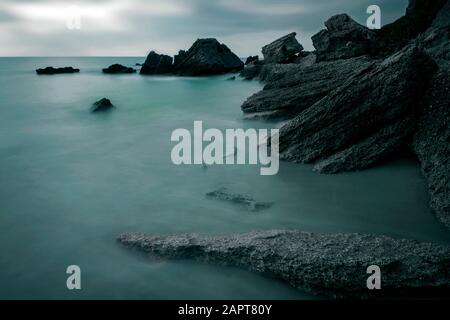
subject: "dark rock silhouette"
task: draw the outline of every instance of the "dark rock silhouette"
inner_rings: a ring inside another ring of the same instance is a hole
[[[267,45],[262,48],[262,52],[264,57],[264,63],[282,63],[287,62],[294,58],[299,53],[303,50],[303,46],[296,41],[296,33],[294,32],[282,37]]]
[[[254,212],[259,211],[270,208],[274,204],[269,202],[258,202],[254,200],[251,196],[243,194],[236,194],[229,191],[225,188],[220,188],[222,189],[215,190],[206,194],[207,197],[210,198],[225,201],[239,205],[244,207],[248,210]]]
[[[245,60],[245,65],[248,65],[252,63],[256,63],[259,62],[259,56],[255,55],[257,56],[251,56],[247,57],[246,62]]]
[[[349,78],[337,89],[301,113],[280,130],[280,151],[282,159],[305,163],[316,163],[315,169],[321,172],[334,173],[366,168],[384,159],[405,144],[407,138],[411,136],[417,122],[420,107],[419,102],[436,68],[435,62],[418,47],[412,45],[377,64],[372,65]]]
[[[186,59],[187,55],[186,51],[184,50],[180,50],[177,55],[174,56],[174,67],[177,67],[179,65]]]
[[[431,1],[427,0],[410,0],[404,16],[392,23],[385,26],[379,30],[374,30],[377,36],[377,40],[373,44],[373,53],[379,55],[384,55],[391,54],[396,51],[407,45],[409,41],[417,37],[421,33],[428,29],[428,28],[435,18],[437,14],[447,2],[447,0],[435,0]]]
[[[372,59],[365,57],[319,63],[305,66],[300,64],[290,64],[282,65],[278,64],[266,65],[262,67],[258,74],[259,79],[268,82],[264,89],[248,98],[242,105],[242,110],[247,114],[260,114],[262,118],[273,119],[284,119],[291,118],[309,107],[335,89],[351,76],[365,69],[373,63]]]
[[[239,71],[243,68],[244,64],[226,45],[220,43],[215,39],[212,38],[208,39],[198,39],[187,52],[179,54],[176,58],[177,62],[174,67],[173,72],[178,75],[189,76],[200,76],[221,74]]]
[[[434,77],[424,98],[421,116],[418,127],[412,142],[412,148],[419,158],[423,173],[427,179],[431,196],[431,206],[440,221],[450,228],[450,158],[450,35],[450,2],[447,2],[428,30],[421,36],[425,49],[434,59],[438,63],[439,70]]]
[[[102,98],[102,99],[96,102],[92,105],[91,112],[95,113],[98,112],[102,112],[110,110],[114,108],[114,106],[109,99],[105,98]]]
[[[448,1],[411,0],[405,16],[379,30],[369,30],[353,21],[346,15],[335,16],[326,22],[327,30],[315,35],[317,62],[311,56],[299,57],[289,64],[265,64],[256,69],[245,68],[242,72],[249,78],[256,78],[266,82],[264,89],[247,99],[242,106],[246,118],[287,119],[294,118],[281,129],[280,144],[281,157],[285,160],[316,164],[314,170],[325,173],[358,170],[375,165],[400,150],[411,148],[417,155],[430,187],[431,205],[440,221],[450,227],[450,200],[449,174],[450,170],[449,131],[449,105],[450,15],[450,5]]]
[[[104,69],[103,68],[102,72],[108,74],[126,74],[135,73],[136,71],[135,69],[118,64],[114,64]]]
[[[162,74],[166,74],[171,73],[173,68],[172,63],[173,60],[171,56],[158,54],[152,50],[147,57],[140,71],[140,74],[149,75]]]
[[[319,61],[328,60],[343,59],[360,56],[371,52],[371,48],[372,42],[376,41],[374,32],[359,24],[346,14],[341,14],[332,17],[324,23],[328,30],[323,30],[312,37],[313,44],[316,50],[317,58]]]
[[[71,67],[53,68],[55,67],[48,67],[41,69],[37,69],[36,72],[39,75],[46,75],[61,74],[72,73],[76,73],[80,72],[80,69],[78,69]]]
[[[297,33],[293,32],[283,37],[278,39],[262,48],[264,56],[264,60],[259,60],[258,56],[251,56],[247,58],[244,69],[240,73],[239,75],[246,80],[258,79],[264,81],[268,80],[265,74],[270,74],[272,70],[283,69],[283,65],[299,64],[305,66],[313,64],[316,60],[316,54],[308,52],[303,52],[303,47],[298,42],[295,37]]]
[[[271,230],[245,234],[213,237],[193,234],[170,236],[153,236],[136,233],[124,233],[117,240],[128,248],[140,250],[147,254],[169,259],[189,259],[222,265],[242,267],[255,272],[267,274],[285,281],[294,287],[315,294],[335,298],[351,298],[355,299],[420,297],[419,293],[425,291],[436,296],[448,294],[450,286],[450,249],[439,245],[408,240],[398,240],[383,236],[352,234],[318,234],[296,231]],[[382,271],[382,290],[367,290],[367,268],[372,265],[378,265]]]

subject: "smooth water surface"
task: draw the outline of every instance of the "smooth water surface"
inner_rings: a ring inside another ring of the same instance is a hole
[[[171,132],[178,128],[193,129],[193,120],[201,120],[208,128],[262,128],[274,126],[263,122],[243,120],[240,106],[247,97],[262,88],[257,82],[226,81],[227,76],[204,78],[180,78],[168,76],[103,75],[100,70],[115,62],[133,66],[143,58],[1,58],[0,65],[0,298],[65,299],[89,298],[120,299],[308,299],[313,297],[298,291],[279,281],[234,268],[219,267],[192,262],[149,261],[141,255],[124,249],[116,243],[116,237],[124,231],[139,231],[156,234],[189,233],[227,234],[262,229],[285,228],[321,232],[362,232],[446,243],[450,243],[450,237],[429,211],[426,184],[414,160],[397,160],[367,171],[330,176],[313,173],[310,166],[283,163],[277,176],[259,176],[259,166],[224,166],[220,167],[174,166],[171,161]],[[251,194],[257,201],[270,201],[276,204],[269,210],[253,213],[234,205],[205,198],[205,193],[224,186],[233,192]],[[66,290],[66,267],[74,263],[82,268],[82,291]],[[33,69],[49,66],[78,66],[81,74],[37,76]],[[110,98],[117,108],[105,114],[89,113],[90,104],[104,97]]]

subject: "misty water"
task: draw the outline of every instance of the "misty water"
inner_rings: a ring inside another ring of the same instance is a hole
[[[267,128],[277,125],[258,121],[245,121],[240,110],[241,103],[251,94],[261,89],[261,83],[238,80],[226,81],[227,76],[203,78],[180,78],[168,76],[102,75],[101,69],[115,62],[133,66],[144,58],[1,58],[0,67],[0,298],[63,299],[93,298],[118,299],[309,299],[314,297],[294,289],[280,281],[235,268],[220,267],[187,261],[151,261],[140,254],[123,249],[116,241],[118,234],[128,231],[138,231],[153,234],[197,233],[224,234],[270,229],[296,229],[318,232],[362,232],[450,244],[450,236],[429,211],[426,183],[414,159],[397,159],[367,171],[328,176],[313,173],[310,166],[282,163],[277,176],[260,176],[258,166],[174,166],[169,155],[174,144],[169,140],[173,130],[179,128],[193,129],[193,120],[202,120],[206,128]],[[251,194],[257,201],[275,202],[270,209],[254,213],[229,203],[206,199],[205,193],[224,187],[235,193]],[[66,287],[66,268],[74,263],[82,269],[82,291],[69,291]],[[49,66],[78,66],[81,74],[37,76],[33,69]],[[117,108],[111,112],[96,115],[89,112],[90,104],[104,97],[110,98]]]

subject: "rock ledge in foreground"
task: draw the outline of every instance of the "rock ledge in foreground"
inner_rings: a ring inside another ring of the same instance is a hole
[[[163,258],[176,259],[191,259],[225,265],[243,267],[252,271],[268,274],[285,281],[296,288],[316,294],[336,298],[377,298],[419,296],[425,292],[435,298],[450,292],[450,249],[439,245],[408,240],[398,240],[384,236],[353,234],[318,234],[296,231],[270,230],[245,234],[213,237],[194,234],[167,236],[151,236],[138,233],[124,233],[117,239],[124,246],[137,249]],[[367,288],[367,267],[373,265],[380,266],[382,274],[382,290],[370,292]]]

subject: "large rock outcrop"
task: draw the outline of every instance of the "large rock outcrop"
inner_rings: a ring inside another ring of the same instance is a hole
[[[239,71],[243,68],[244,64],[241,59],[234,54],[226,45],[219,43],[216,39],[210,38],[208,39],[198,39],[188,51],[176,57],[177,62],[174,67],[173,72],[178,75],[189,76],[200,76],[222,74],[230,72],[235,72]]]
[[[294,64],[279,65],[281,64],[265,65],[257,72],[260,79],[268,82],[263,90],[249,97],[243,104],[241,108],[247,117],[260,117],[268,119],[285,119],[292,118],[324,97],[351,76],[365,69],[373,63],[372,60],[366,57],[360,57],[352,59],[318,63],[310,65]]]
[[[332,17],[325,22],[326,30],[321,31],[312,37],[313,44],[316,50],[317,58],[319,61],[351,58],[371,53],[371,47],[375,37],[375,33],[366,27],[359,24],[346,14],[341,14]]]
[[[371,298],[419,297],[425,294],[434,297],[444,297],[450,291],[450,249],[433,244],[406,240],[396,240],[388,237],[354,234],[318,234],[295,231],[282,231],[272,230],[239,235],[216,237],[201,236],[196,234],[172,236],[151,236],[129,233],[120,235],[119,240],[125,246],[143,251],[150,254],[169,259],[194,259],[200,261],[247,268],[252,271],[271,275],[287,282],[294,287],[314,294],[327,296],[333,298],[354,298],[358,299]],[[367,268],[373,265],[379,266],[382,273],[382,290],[367,290]]]
[[[335,90],[296,117],[280,130],[280,154],[283,159],[305,163],[316,163],[315,169],[321,172],[332,173],[363,169],[376,164],[404,146],[414,131],[419,115],[420,100],[428,85],[429,81],[436,69],[436,64],[426,53],[415,45],[412,45],[377,64],[363,70],[351,77]]]
[[[173,68],[172,64],[173,58],[167,55],[162,55],[155,52],[151,51],[148,55],[145,61],[140,70],[140,74],[148,75],[165,74],[171,73]]]
[[[295,32],[294,32],[282,37],[267,45],[262,48],[262,52],[264,57],[264,63],[283,63],[292,61],[296,56],[299,53],[303,50],[303,46],[297,41]]]
[[[39,75],[47,75],[62,74],[79,73],[80,71],[81,70],[76,68],[70,67],[65,67],[57,68],[51,67],[47,67],[45,68],[41,68],[36,70],[36,73]]]
[[[91,111],[93,113],[103,112],[108,111],[114,108],[114,106],[110,100],[106,98],[103,98],[98,101],[92,104]]]
[[[114,64],[106,68],[102,69],[102,72],[108,74],[126,74],[135,73],[136,71],[135,69],[118,64]]]
[[[442,9],[430,28],[420,37],[427,52],[437,61],[439,68],[423,101],[423,107],[418,129],[413,139],[412,148],[419,158],[423,173],[427,179],[431,196],[431,207],[440,221],[450,228],[450,110],[450,2],[447,2],[446,6]]]

